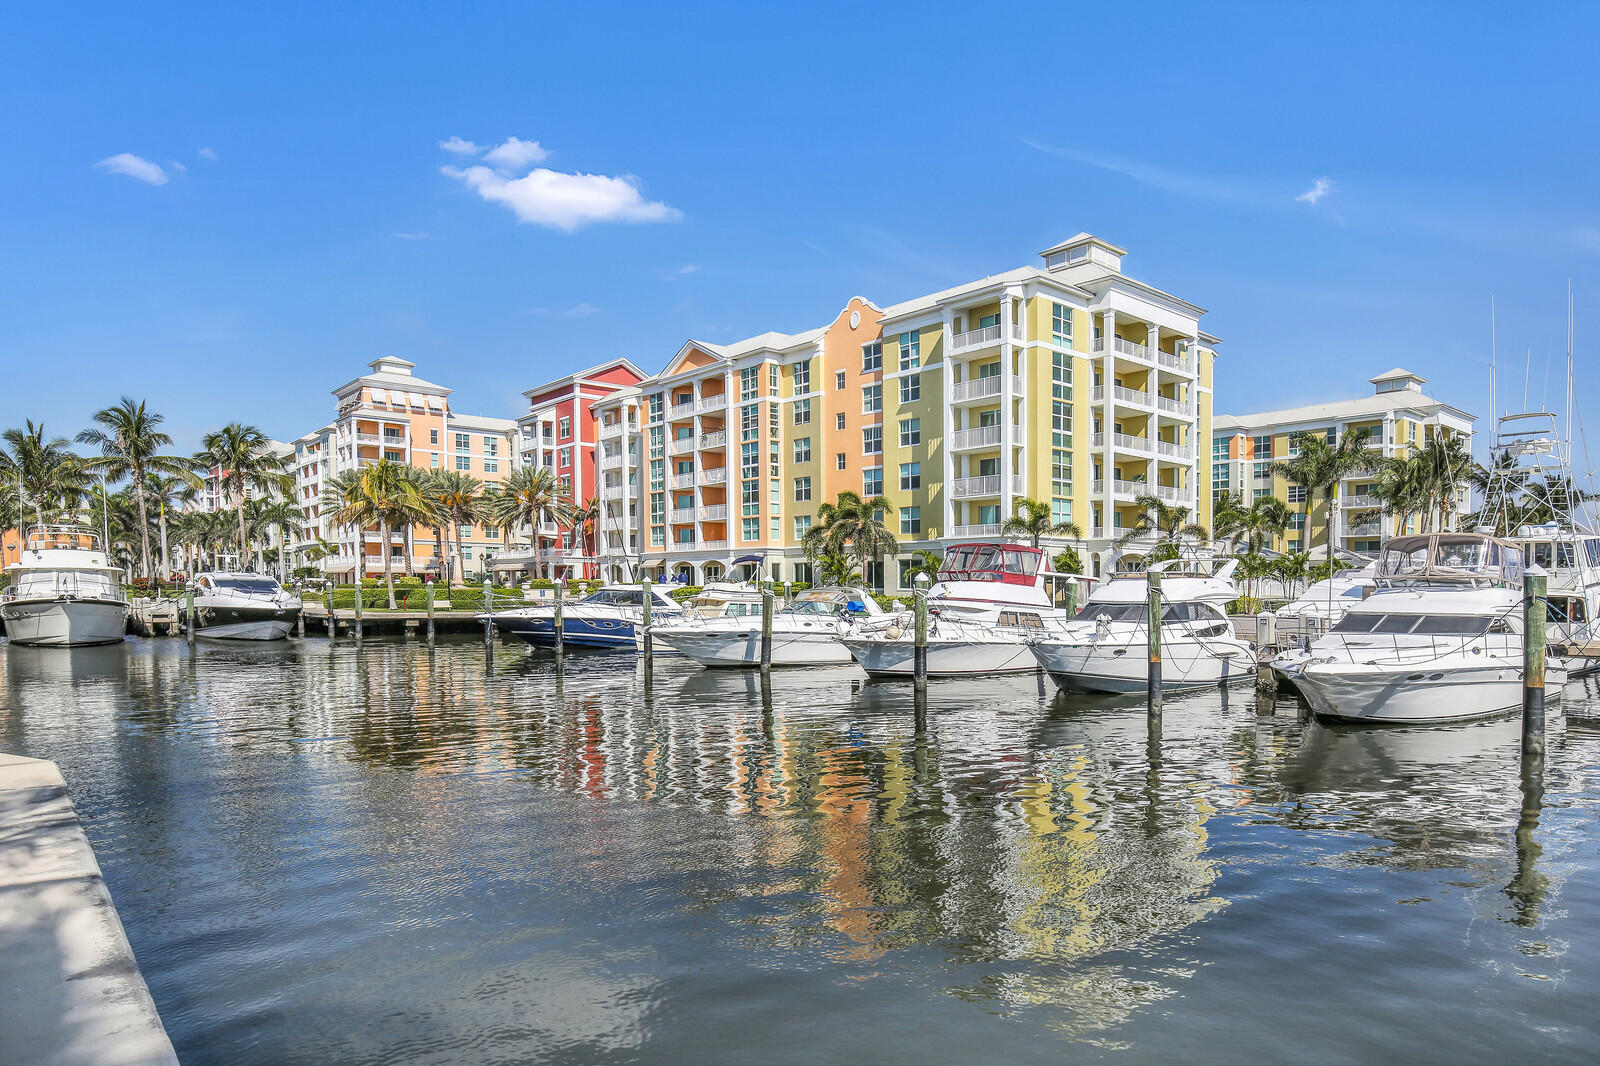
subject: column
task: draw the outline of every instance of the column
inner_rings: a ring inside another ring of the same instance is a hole
[[[1001,393],[1001,501],[1000,515],[1002,523],[1014,513],[1014,503],[1012,489],[1013,444],[1014,376],[1011,324],[1015,302],[1013,295],[1008,291],[1002,296],[1000,317],[1002,358]]]
[[[1148,390],[1151,396],[1152,406],[1156,405],[1155,397],[1159,394],[1159,385],[1160,365],[1158,356],[1160,339],[1158,325],[1149,323],[1147,335],[1147,346],[1150,350],[1149,357],[1153,365],[1149,380]],[[1159,486],[1159,471],[1160,453],[1155,444],[1159,439],[1159,421],[1157,412],[1153,409],[1147,420],[1147,438],[1150,442],[1152,456],[1147,468],[1147,479],[1152,486]]]
[[[944,307],[942,313],[942,331],[941,335],[942,357],[942,429],[943,439],[942,456],[943,478],[941,533],[945,538],[949,539],[954,523],[954,505],[952,495],[952,486],[954,478],[954,458],[952,449],[954,429],[953,391],[956,380],[955,367],[952,352],[952,340],[953,320],[949,307]]]
[[[1101,373],[1102,393],[1102,429],[1103,433],[1102,466],[1103,488],[1102,519],[1108,533],[1113,528],[1115,508],[1114,489],[1115,472],[1112,445],[1115,424],[1113,407],[1114,367],[1115,312],[1109,309],[1103,312]]]
[[[1185,400],[1189,413],[1187,424],[1187,437],[1194,456],[1190,470],[1191,486],[1190,496],[1195,512],[1199,513],[1198,503],[1200,492],[1211,492],[1210,485],[1202,482],[1198,475],[1202,464],[1202,448],[1211,448],[1210,435],[1201,433],[1199,405],[1200,340],[1197,333],[1187,338],[1188,358],[1193,366],[1193,377],[1184,383]]]

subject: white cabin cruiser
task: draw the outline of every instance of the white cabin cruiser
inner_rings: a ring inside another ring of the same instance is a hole
[[[1299,597],[1272,613],[1273,626],[1270,637],[1265,637],[1258,631],[1256,640],[1274,645],[1280,650],[1269,663],[1280,686],[1293,687],[1292,671],[1309,657],[1308,649],[1311,642],[1326,634],[1349,610],[1376,587],[1376,562],[1358,570],[1337,572],[1333,577],[1312,583]]]
[[[563,645],[604,648],[636,648],[635,631],[642,618],[645,591],[642,585],[607,585],[579,600],[563,603]],[[519,637],[532,644],[553,647],[555,642],[554,603],[497,612],[487,617],[502,631]],[[649,591],[653,620],[677,616],[683,610],[678,603],[663,593],[660,587],[652,586]]]
[[[1522,550],[1516,544],[1485,534],[1449,533],[1392,538],[1385,547],[1377,565],[1377,590],[1349,610],[1332,631],[1312,644],[1309,658],[1290,675],[1319,718],[1360,723],[1417,724],[1458,721],[1512,712],[1521,706],[1523,663]],[[1566,663],[1552,656],[1546,663],[1546,691],[1557,700],[1566,678]]]
[[[753,615],[759,618],[761,611],[761,591],[756,585],[745,582],[715,582],[707,585],[681,604],[682,612],[652,619],[652,634],[658,634],[665,628],[673,627],[684,621],[688,621],[743,617]],[[642,627],[635,626],[635,638],[636,651],[642,652],[644,636]],[[675,650],[657,641],[653,646],[655,654],[676,654]]]
[[[268,575],[242,572],[216,571],[197,574],[193,582],[195,634],[200,637],[235,640],[280,640],[288,637],[304,607],[298,596],[282,587],[277,580]]]
[[[123,589],[121,569],[111,565],[95,533],[69,526],[43,526],[29,531],[18,562],[6,568],[13,577],[0,602],[0,613],[8,639],[16,645],[75,646],[115,643],[124,640],[129,606]]]
[[[868,592],[861,588],[823,587],[800,591],[791,603],[773,611],[771,666],[843,665],[851,662],[851,653],[838,639],[838,634],[849,630],[854,619],[871,620],[885,614]],[[655,640],[707,667],[743,667],[760,665],[762,638],[761,604],[758,598],[754,610],[712,618],[682,617],[654,631]]]
[[[1063,690],[1071,692],[1129,693],[1147,690],[1150,584],[1146,573],[1120,574],[1096,589],[1060,635],[1043,635],[1031,644],[1032,654]],[[1177,692],[1253,680],[1254,645],[1237,637],[1224,609],[1239,594],[1231,578],[1238,560],[1230,560],[1213,574],[1197,566],[1181,570],[1174,563],[1162,564],[1161,650],[1163,691]]]
[[[935,584],[928,590],[929,627],[926,651],[928,677],[1033,672],[1039,669],[1027,641],[1061,619],[1046,587],[1045,557],[1039,549],[1020,544],[978,542],[953,545],[946,549]],[[873,677],[911,677],[914,671],[914,621],[910,610],[859,623],[838,638],[859,664]]]

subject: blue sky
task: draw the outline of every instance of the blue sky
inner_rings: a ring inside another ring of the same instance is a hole
[[[655,371],[688,336],[713,341],[822,324],[855,294],[885,304],[1017,265],[1081,229],[1128,247],[1127,272],[1211,309],[1205,324],[1222,338],[1217,407],[1230,413],[1364,393],[1368,376],[1400,363],[1428,377],[1434,395],[1485,415],[1491,294],[1498,306],[1503,395],[1520,401],[1525,353],[1533,351],[1532,396],[1558,396],[1567,278],[1576,289],[1579,390],[1600,430],[1600,223],[1595,6],[1119,5],[805,7],[394,3],[290,6],[273,16],[215,5],[90,5],[12,16],[0,55],[0,121],[13,148],[0,172],[1,426],[33,417],[68,435],[123,392],[151,399],[187,447],[206,429],[237,419],[287,438],[331,417],[331,390],[381,354],[401,354],[456,391],[457,410],[515,416],[525,387],[617,354]],[[447,151],[451,137],[481,150]]]

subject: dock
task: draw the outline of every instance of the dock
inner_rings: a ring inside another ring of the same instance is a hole
[[[176,1066],[178,1060],[146,985],[59,770],[53,762],[0,754],[0,957],[0,1062],[57,1066]]]
[[[425,636],[429,617],[427,611],[389,611],[367,608],[361,616],[363,635],[378,635]],[[326,635],[331,631],[338,637],[354,636],[356,617],[354,609],[336,608],[332,613],[331,621],[325,604],[311,600],[303,607],[306,636]],[[469,633],[483,633],[482,612],[436,610],[433,615],[436,634]]]

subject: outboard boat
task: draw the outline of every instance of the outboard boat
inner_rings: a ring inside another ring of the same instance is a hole
[[[798,666],[848,664],[852,653],[837,639],[840,633],[849,631],[852,619],[871,619],[885,614],[866,589],[849,587],[821,587],[800,591],[791,603],[774,610],[772,618],[771,666]],[[655,640],[706,667],[760,666],[762,642],[761,604],[758,598],[754,610],[712,618],[682,617],[654,631]]]

